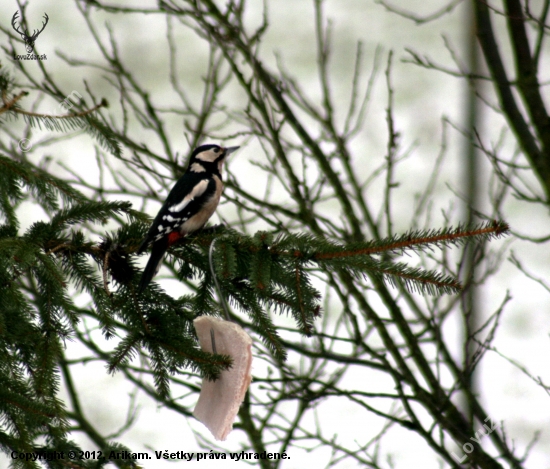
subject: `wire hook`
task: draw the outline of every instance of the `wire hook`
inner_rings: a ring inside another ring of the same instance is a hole
[[[209,250],[209,260],[210,270],[213,277],[218,296],[224,310],[226,321],[230,321],[229,311],[224,297],[222,294],[221,289],[216,276],[213,264],[213,257],[214,245],[218,238],[212,240]]]

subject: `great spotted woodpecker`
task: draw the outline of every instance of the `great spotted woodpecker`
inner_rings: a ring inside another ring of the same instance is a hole
[[[225,158],[240,147],[231,147],[225,148],[217,145],[210,144],[200,146],[193,151],[186,171],[173,187],[166,200],[153,222],[144,240],[138,250],[138,254],[142,253],[152,244],[152,252],[141,279],[138,290],[140,294],[148,285],[158,270],[161,262],[168,248],[180,238],[202,228],[214,212],[219,202],[223,190],[222,175],[222,170]]]

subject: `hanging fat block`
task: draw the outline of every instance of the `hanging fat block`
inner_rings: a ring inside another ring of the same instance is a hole
[[[219,379],[213,381],[203,380],[199,399],[193,413],[197,419],[206,426],[217,440],[224,440],[231,431],[237,413],[252,379],[251,373],[252,357],[251,347],[252,339],[240,326],[232,322],[209,316],[202,316],[194,319],[194,325],[202,351],[213,353],[211,331],[213,331],[216,350],[216,353],[232,356],[233,362],[232,367],[221,372]]]

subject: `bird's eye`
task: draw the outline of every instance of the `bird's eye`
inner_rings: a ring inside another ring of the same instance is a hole
[[[216,153],[219,153],[221,149],[219,148],[221,147],[216,147],[216,149],[215,147],[213,151]]]

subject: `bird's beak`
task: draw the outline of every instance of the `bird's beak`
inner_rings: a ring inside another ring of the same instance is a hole
[[[227,156],[235,151],[240,148],[239,146],[235,146],[233,147],[229,147],[225,148],[225,155]]]

